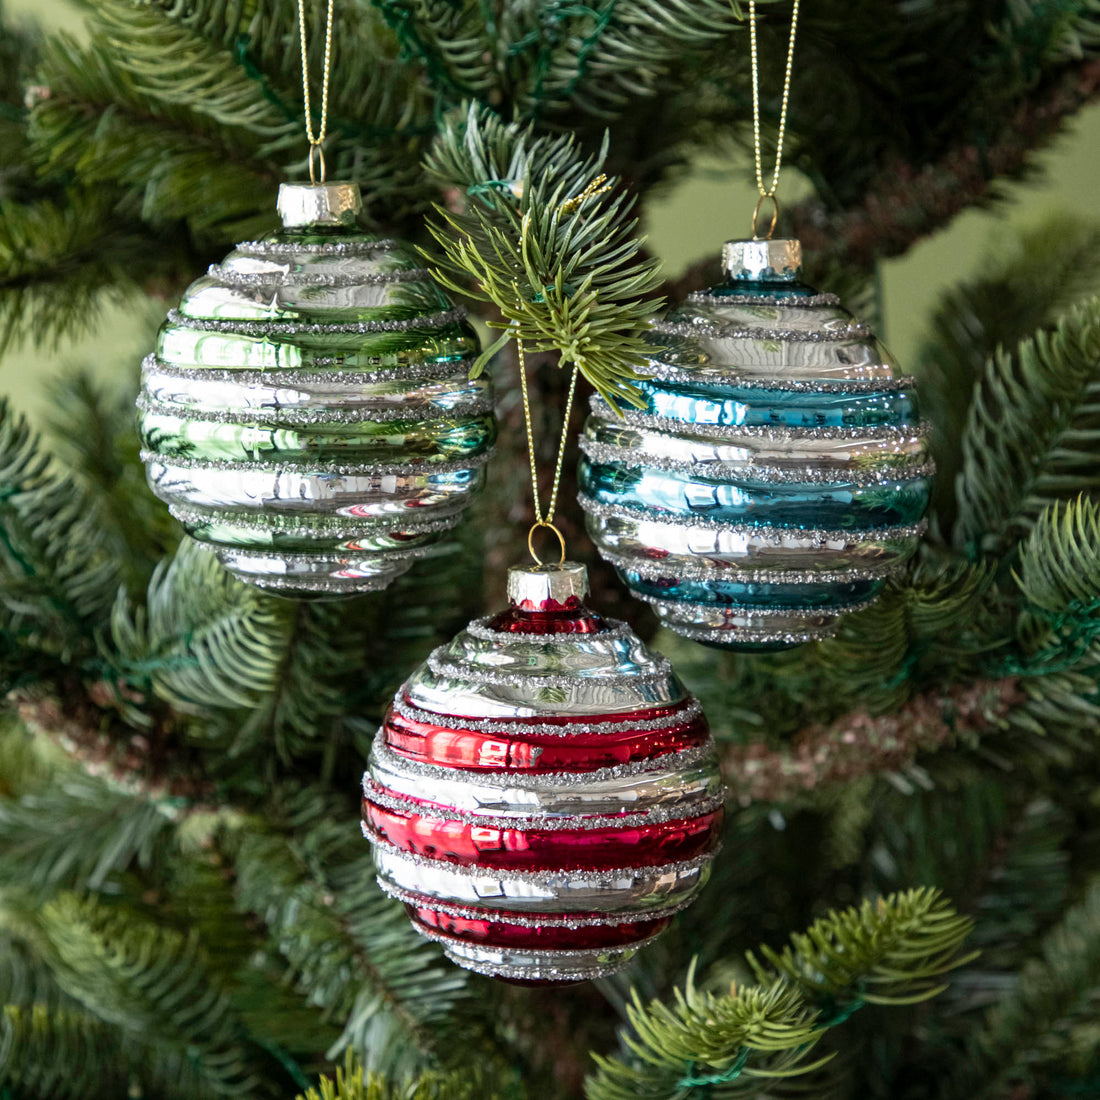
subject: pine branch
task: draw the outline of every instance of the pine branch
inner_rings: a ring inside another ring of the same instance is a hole
[[[284,960],[287,978],[329,1017],[344,1021],[344,1031],[334,1049],[353,1048],[373,1068],[393,1072],[421,1068],[437,1059],[438,1029],[464,991],[468,974],[441,962],[439,949],[416,935],[399,907],[390,902],[375,885],[369,854],[365,850],[348,857],[346,833],[341,825],[335,846],[331,825],[321,830],[321,851],[314,841],[297,842],[277,836],[246,836],[236,857],[239,907],[258,914],[268,927],[274,949]]]
[[[641,243],[632,236],[636,224],[627,198],[621,193],[606,199],[600,197],[616,185],[599,171],[607,149],[594,158],[582,156],[572,138],[540,138],[471,105],[464,123],[453,123],[441,133],[427,160],[428,171],[443,183],[463,190],[467,198],[460,214],[436,207],[443,220],[429,227],[443,253],[443,270],[435,274],[446,286],[497,306],[505,320],[488,322],[506,334],[478,360],[477,369],[511,336],[534,352],[559,350],[563,364],[573,364],[610,403],[638,401],[630,384],[637,376],[635,364],[644,360],[645,345],[640,336],[648,327],[653,304],[642,297],[657,285],[656,262],[638,259]]]
[[[1045,937],[1040,955],[1027,963],[1020,974],[1018,985],[986,1014],[982,1027],[967,1040],[964,1058],[959,1060],[957,1073],[945,1084],[944,1097],[994,1097],[1016,1088],[1034,1087],[1049,1081],[1052,1071],[1063,1073],[1072,1081],[1071,1054],[1087,1064],[1099,1054],[1095,1032],[1095,999],[1100,993],[1100,884],[1093,882],[1081,902],[1069,911],[1058,926]]]
[[[758,984],[737,986],[722,994],[699,990],[690,971],[684,992],[677,991],[672,1008],[656,1001],[646,1006],[635,992],[627,1013],[633,1033],[624,1039],[632,1057],[596,1058],[598,1072],[585,1083],[588,1100],[679,1100],[697,1088],[730,1086],[739,1095],[762,1095],[771,1080],[813,1072],[832,1056],[809,1061],[813,1045],[863,1003],[898,1005],[928,999],[944,989],[938,979],[970,958],[957,952],[973,926],[933,890],[914,890],[838,912],[830,912],[781,952],[761,947],[762,965],[751,952],[746,958]]]
[[[1068,313],[1052,334],[1041,332],[1020,344],[1013,355],[1003,351],[990,360],[974,395],[962,444],[963,466],[956,484],[959,518],[955,538],[957,545],[973,554],[1004,554],[1012,543],[1031,528],[1037,516],[1047,504],[1096,487],[1095,465],[1100,442],[1100,298]]]
[[[788,223],[790,235],[800,238],[805,249],[820,260],[871,270],[877,261],[904,253],[915,241],[943,227],[966,208],[988,202],[995,194],[995,181],[1016,176],[1028,167],[1030,154],[1045,145],[1058,134],[1067,119],[1100,95],[1100,59],[1088,58],[1054,80],[1041,94],[1025,99],[981,151],[970,134],[934,162],[920,167],[897,162],[884,165],[864,189],[864,198],[856,207],[830,213],[819,198],[808,199],[790,211]]]
[[[42,453],[24,418],[11,412],[6,402],[0,402],[0,581],[3,634],[15,643],[11,664],[2,671],[8,683],[36,677],[36,669],[84,662],[91,656],[95,632],[103,626],[118,587],[118,565],[106,554],[100,518],[89,500],[69,479],[53,471],[49,457]]]
[[[1075,500],[1049,505],[1038,517],[1021,549],[1018,582],[1021,592],[1030,605],[1048,613],[1061,614],[1075,608],[1083,617],[1095,612],[1100,591],[1100,504],[1084,496],[1079,496]]]
[[[151,1076],[176,1072],[182,1095],[237,1095],[261,1092],[262,1073],[254,1056],[242,1042],[242,1031],[206,965],[196,939],[149,922],[137,915],[65,892],[34,912],[23,915],[26,940],[48,965],[60,987],[99,1020],[117,1029],[148,1058],[155,1053],[160,1066]]]

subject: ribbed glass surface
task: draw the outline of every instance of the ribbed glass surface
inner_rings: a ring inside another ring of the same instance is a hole
[[[467,377],[479,342],[462,314],[422,267],[411,250],[395,242],[348,230],[314,226],[244,243],[191,286],[158,333],[156,351],[144,363],[141,435],[150,483],[195,538],[211,546],[238,576],[283,595],[339,596],[381,587],[408,568],[419,551],[453,527],[484,479],[482,469],[496,436],[491,382]]]
[[[692,296],[651,331],[650,378],[639,387],[645,404],[619,418],[597,399],[583,437],[579,482],[589,528],[599,548],[638,597],[651,603],[666,626],[708,645],[754,648],[790,645],[831,635],[841,614],[874,600],[885,580],[915,552],[931,490],[932,472],[917,397],[910,380],[899,377],[885,348],[830,295],[818,295],[804,284],[737,279]]]

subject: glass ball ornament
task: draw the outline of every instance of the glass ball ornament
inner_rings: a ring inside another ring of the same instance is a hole
[[[579,484],[589,530],[600,552],[636,596],[652,605],[663,625],[695,641],[724,648],[781,648],[831,636],[842,615],[873,603],[889,576],[905,568],[923,532],[933,469],[912,379],[898,374],[885,347],[830,294],[819,294],[800,281],[801,248],[795,240],[727,241],[724,252],[725,282],[688,298],[651,330],[652,353],[638,389],[644,404],[619,416],[597,396],[583,434]]]
[[[673,914],[689,904],[704,884],[717,844],[724,797],[714,745],[697,701],[685,690],[666,659],[648,650],[626,624],[604,620],[583,605],[588,582],[584,566],[570,563],[510,570],[508,609],[494,617],[475,620],[450,643],[437,649],[400,689],[375,740],[364,782],[363,831],[372,844],[381,888],[404,903],[416,930],[441,944],[451,960],[471,970],[511,981],[549,983],[581,981],[612,974],[666,928]]]
[[[480,345],[464,314],[432,280],[410,247],[357,229],[361,200],[356,183],[283,184],[278,199],[283,228],[259,241],[244,242],[190,286],[158,332],[155,352],[144,361],[139,402],[143,456],[150,484],[195,541],[208,545],[231,573],[276,594],[301,597],[348,596],[386,586],[458,521],[482,483],[496,433],[491,381],[467,376]]]

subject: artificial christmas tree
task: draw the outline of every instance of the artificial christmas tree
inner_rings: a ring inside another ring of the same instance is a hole
[[[721,653],[658,629],[583,539],[571,451],[562,466],[558,524],[591,573],[594,601],[671,660],[707,715],[730,794],[710,883],[627,968],[596,983],[552,990],[494,982],[453,965],[382,891],[359,827],[359,779],[393,693],[439,644],[495,605],[530,514],[517,495],[527,446],[514,350],[523,346],[535,440],[551,439],[571,385],[627,412],[636,405],[649,321],[662,306],[715,283],[716,254],[685,273],[662,271],[636,236],[633,215],[705,151],[734,154],[753,134],[746,6],[723,0],[601,0],[591,5],[480,0],[336,0],[326,152],[331,176],[360,184],[370,233],[419,244],[427,266],[501,336],[492,373],[499,397],[500,443],[468,522],[384,590],[337,602],[283,600],[237,580],[175,527],[143,484],[132,388],[118,401],[87,371],[58,392],[43,436],[7,407],[0,419],[0,666],[6,701],[0,749],[0,1087],[11,1097],[339,1096],[668,1098],[814,1096],[890,1098],[1090,1095],[1100,1079],[1097,734],[1100,729],[1100,510],[1095,500],[1100,423],[1100,230],[1079,218],[1050,221],[962,281],[950,270],[915,363],[938,479],[914,561],[828,639],[776,653]],[[288,1],[105,0],[84,9],[85,37],[4,32],[0,44],[0,345],[36,340],[44,363],[109,300],[174,307],[197,271],[272,230],[278,182],[306,178],[297,5]],[[875,268],[970,206],[991,203],[1100,86],[1100,12],[1094,0],[1061,3],[817,1],[802,8],[790,93],[788,155],[813,192],[783,213],[776,233],[803,241],[810,283],[876,325]],[[760,71],[782,72],[792,5],[758,3]],[[305,3],[309,67],[322,72],[327,7]],[[342,1085],[317,1084],[347,1058]],[[536,450],[537,469],[553,469],[555,450]],[[777,95],[761,103],[764,120],[781,115]]]

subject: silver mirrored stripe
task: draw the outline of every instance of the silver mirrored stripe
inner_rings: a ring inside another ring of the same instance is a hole
[[[449,666],[491,672],[517,672],[541,683],[558,673],[582,677],[612,679],[617,676],[638,677],[671,675],[671,665],[666,658],[649,650],[630,629],[614,633],[531,635],[520,633],[506,633],[503,639],[481,639],[466,630],[435,651],[432,658]]]
[[[674,383],[776,392],[839,393],[888,392],[901,392],[915,388],[915,380],[908,376],[895,377],[888,363],[875,367],[860,366],[847,373],[843,367],[836,367],[834,376],[822,374],[809,378],[785,377],[781,379],[764,377],[724,369],[722,365],[705,362],[685,367],[667,363],[656,357],[647,361],[644,370],[646,376]]]
[[[759,607],[731,604],[714,605],[688,601],[668,600],[636,592],[636,597],[652,605],[664,623],[682,622],[717,630],[742,629],[768,631],[794,626],[803,629],[829,626],[837,617],[864,610],[877,600],[873,598],[837,607]]]
[[[365,594],[380,591],[386,588],[398,577],[407,571],[411,562],[395,563],[389,572],[369,577],[355,576],[345,576],[339,573],[306,577],[287,577],[262,573],[249,573],[233,567],[232,562],[223,560],[222,564],[241,581],[277,594],[285,593],[290,596],[342,597]]]
[[[394,697],[393,708],[396,713],[410,720],[457,730],[464,730],[509,736],[567,736],[632,732],[647,732],[667,729],[693,721],[702,714],[702,707],[693,696],[681,707],[666,716],[652,719],[611,722],[590,721],[561,724],[510,721],[498,719],[481,721],[452,713],[440,714],[422,710],[406,702],[402,690]]]
[[[705,559],[690,557],[676,561],[648,558],[642,555],[617,554],[601,547],[601,556],[616,568],[637,573],[647,579],[656,580],[672,578],[686,580],[726,580],[737,583],[789,584],[793,585],[845,583],[858,580],[878,580],[897,575],[905,569],[905,562],[895,562],[881,566],[861,567],[854,566],[844,569],[823,570],[791,569],[746,569],[733,564],[718,565]]]
[[[769,295],[739,294],[719,295],[702,291],[690,293],[684,300],[689,304],[707,304],[723,306],[731,305],[783,310],[814,309],[824,307],[840,307],[840,298],[834,294],[828,293],[808,295]]]
[[[464,919],[482,920],[486,919],[527,928],[563,928],[572,930],[588,927],[612,927],[641,922],[647,922],[671,918],[691,904],[692,898],[685,898],[675,905],[645,913],[625,913],[610,915],[540,913],[536,918],[519,913],[495,913],[474,907],[454,905],[401,888],[379,878],[378,885],[389,896],[405,904]]]
[[[374,272],[369,270],[336,272],[289,270],[242,271],[226,263],[210,265],[207,272],[208,276],[228,286],[243,286],[251,288],[274,287],[326,286],[347,287],[408,282],[431,282],[430,272],[425,268],[401,268],[385,272]]]
[[[475,639],[498,645],[509,645],[521,640],[528,645],[560,645],[565,638],[598,638],[604,641],[621,640],[635,637],[632,628],[625,622],[608,618],[603,620],[606,628],[597,634],[547,634],[543,635],[531,634],[518,634],[513,632],[492,630],[487,626],[494,616],[484,616],[470,622],[463,632]]]
[[[615,815],[629,813],[649,813],[661,807],[680,807],[685,817],[698,816],[693,805],[723,795],[715,744],[711,739],[704,744],[646,760],[583,772],[555,772],[481,771],[428,764],[400,757],[376,737],[370,756],[369,779],[395,796],[402,796],[465,812],[513,819]]]
[[[648,521],[717,532],[727,532],[741,538],[783,546],[822,548],[832,545],[839,547],[876,540],[904,540],[920,537],[927,528],[927,521],[923,520],[917,524],[846,530],[802,528],[787,528],[708,520],[697,516],[654,512],[625,505],[611,505],[596,501],[585,495],[577,495],[581,507],[591,515],[605,518]]]
[[[337,521],[330,525],[321,525],[303,518],[278,514],[262,515],[192,510],[170,503],[169,510],[171,515],[185,525],[193,528],[211,525],[227,528],[235,532],[260,534],[279,531],[302,538],[333,539],[372,539],[420,534],[425,535],[451,530],[462,521],[461,511],[441,518],[427,519],[411,516],[396,523],[391,519],[346,523]],[[395,543],[392,549],[400,549]]]
[[[830,328],[802,329],[794,328],[784,329],[726,324],[697,318],[691,322],[670,320],[658,321],[653,324],[652,331],[658,335],[686,337],[707,337],[731,340],[746,340],[773,343],[828,343],[863,342],[873,338],[873,332],[861,324],[854,322]]]
[[[469,942],[414,923],[415,930],[423,937],[441,943],[446,955],[464,968],[492,977],[559,982],[592,980],[612,974],[627,964],[639,950],[657,938],[658,932],[627,945],[594,948],[589,950],[567,949],[532,949],[517,947],[495,947]]]
[[[392,810],[438,821],[451,821],[488,829],[505,829],[522,832],[577,832],[639,828],[676,821],[685,821],[715,813],[725,804],[725,794],[703,797],[683,806],[656,806],[649,810],[623,814],[560,817],[547,815],[531,817],[494,814],[481,814],[449,807],[429,806],[408,796],[400,796],[370,779],[368,774],[364,779],[364,795],[372,802]]]
[[[713,438],[732,443],[747,439],[755,439],[786,445],[802,441],[829,440],[843,440],[877,442],[900,442],[924,438],[931,433],[931,422],[924,421],[916,428],[910,426],[900,427],[885,425],[870,427],[825,427],[791,428],[707,424],[694,422],[690,424],[677,419],[650,415],[630,409],[623,409],[621,419],[600,396],[590,396],[590,410],[601,419],[610,421],[619,420],[633,426],[653,429],[663,433]]]
[[[207,464],[188,468],[154,455],[147,462],[147,479],[155,494],[168,503],[208,509],[244,510],[257,515],[260,510],[309,517],[315,521],[321,515],[352,515],[364,522],[372,518],[389,522],[398,530],[405,516],[416,519],[433,518],[461,509],[483,483],[481,468],[464,466],[457,473],[365,474],[348,475],[275,466],[253,470],[239,470]]]
[[[349,323],[317,324],[299,321],[216,320],[191,318],[176,310],[169,311],[168,324],[198,331],[230,333],[249,336],[353,334],[366,334],[384,332],[402,332],[440,328],[463,321],[468,311],[460,307],[444,311],[397,320],[353,322]]]
[[[372,833],[364,826],[363,833],[372,844],[380,881],[388,886],[458,904],[474,905],[484,909],[525,912],[652,913],[690,899],[706,880],[706,873],[715,851],[682,863],[594,871],[572,870],[542,870],[531,872],[508,872],[431,860],[402,851]]]
[[[727,482],[754,480],[783,484],[850,485],[868,486],[932,476],[935,464],[929,462],[918,463],[903,467],[889,466],[867,467],[852,465],[847,467],[806,464],[785,466],[763,465],[751,462],[707,461],[689,461],[628,449],[582,437],[578,442],[583,453],[594,463],[617,465],[629,469],[681,472],[697,478]]]
[[[438,677],[471,685],[491,685],[520,688],[536,693],[549,689],[562,689],[570,691],[578,686],[578,680],[585,680],[598,686],[631,688],[652,685],[662,688],[670,681],[671,669],[661,669],[651,672],[609,672],[598,669],[581,668],[572,673],[560,674],[520,671],[521,665],[514,671],[478,668],[469,664],[457,664],[432,655],[428,660],[428,669]]]
[[[474,360],[473,355],[460,357],[453,361],[416,363],[367,371],[338,369],[313,370],[296,367],[274,370],[237,369],[172,364],[151,354],[142,361],[143,377],[169,381],[234,383],[247,390],[257,387],[271,388],[283,395],[295,390],[303,390],[303,397],[314,397],[314,390],[324,394],[331,392],[341,397],[350,396],[364,386],[447,380],[468,381],[468,367]],[[316,365],[326,361],[314,356],[310,361]],[[337,357],[330,361],[337,365],[341,360]]]

